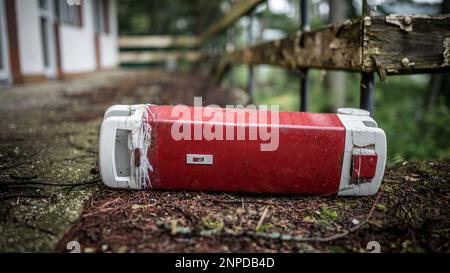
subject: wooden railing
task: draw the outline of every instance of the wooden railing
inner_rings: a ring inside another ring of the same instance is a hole
[[[136,37],[121,37],[119,42],[120,48],[132,48],[136,50],[121,53],[121,62],[134,63],[161,61],[171,59],[182,59],[190,61],[208,60],[211,65],[211,76],[220,81],[228,70],[234,65],[243,64],[249,65],[250,71],[254,65],[268,64],[302,72],[301,111],[307,110],[307,69],[312,68],[360,72],[362,76],[361,85],[361,108],[373,111],[374,73],[378,73],[382,81],[389,75],[401,74],[428,73],[450,70],[450,15],[425,16],[421,15],[392,15],[384,17],[376,16],[376,7],[369,5],[367,0],[363,0],[363,17],[311,31],[300,31],[286,38],[255,45],[245,48],[221,53],[213,56],[197,51],[200,47],[232,25],[241,17],[248,14],[265,0],[237,0],[225,15],[198,37],[174,37],[158,36]],[[301,0],[301,14],[304,30],[308,24],[307,0]],[[185,50],[147,52],[142,49],[183,48]],[[253,73],[249,73],[251,83]]]
[[[119,39],[119,48],[121,49],[120,60],[121,64],[136,64],[162,62],[169,60],[183,60],[193,62],[200,60],[201,54],[198,50],[199,47],[231,26],[239,19],[248,13],[259,4],[266,0],[239,0],[234,3],[226,14],[215,23],[198,36],[121,36]]]
[[[119,38],[120,58],[121,64],[140,64],[165,62],[169,60],[184,60],[190,62],[198,61],[200,57],[200,53],[195,49],[198,45],[198,37],[182,36],[178,37],[170,36],[123,36]]]
[[[429,16],[411,15],[393,15],[385,17],[363,17],[337,25],[332,25],[309,32],[298,32],[291,36],[286,38],[261,44],[227,53],[221,56],[216,78],[221,78],[228,67],[239,64],[257,65],[266,64],[278,66],[298,71],[302,68],[313,68],[362,72],[378,72],[382,79],[388,75],[401,74],[411,74],[421,72],[434,72],[450,69],[450,15]]]

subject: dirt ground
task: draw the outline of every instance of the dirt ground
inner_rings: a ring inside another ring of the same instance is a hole
[[[450,161],[436,162],[408,162],[388,170],[379,194],[371,197],[355,198],[343,198],[327,196],[306,197],[280,196],[259,196],[255,195],[160,191],[140,192],[116,191],[103,188],[88,201],[81,217],[59,243],[57,250],[63,252],[68,241],[77,240],[86,252],[272,252],[365,252],[369,242],[378,242],[382,252],[449,252],[449,186],[448,175],[450,168]]]
[[[207,104],[246,103],[249,99],[243,91],[218,88],[205,79],[190,73],[168,73],[157,70],[145,71],[132,71],[120,70],[66,81],[19,87],[0,92],[0,109],[2,130],[0,136],[0,251],[50,251],[67,252],[67,244],[72,241],[79,242],[82,252],[287,252],[367,252],[368,243],[380,246],[382,252],[449,252],[450,213],[449,206],[450,189],[449,184],[450,160],[422,162],[406,162],[388,169],[379,194],[371,197],[355,198],[343,198],[331,196],[279,196],[172,191],[150,191],[146,192],[111,190],[101,184],[97,167],[98,132],[102,114],[108,106],[119,103],[192,104],[194,95],[203,95]]]

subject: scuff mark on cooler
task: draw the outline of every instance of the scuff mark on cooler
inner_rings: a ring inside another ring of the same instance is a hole
[[[140,124],[135,124],[137,125],[132,127],[134,128],[129,137],[130,138],[128,143],[129,147],[132,170],[131,173],[131,179],[135,184],[139,188],[144,190],[146,189],[150,189],[152,186],[150,179],[149,173],[153,172],[153,168],[148,159],[147,155],[151,142],[151,137],[152,129],[148,121],[148,116],[153,114],[150,109],[149,105],[144,105],[139,108],[133,110],[140,112],[135,114],[141,114]]]

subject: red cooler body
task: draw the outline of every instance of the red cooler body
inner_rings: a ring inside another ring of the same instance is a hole
[[[100,135],[100,171],[104,183],[111,187],[143,190],[152,189],[266,193],[289,194],[333,194],[351,196],[372,195],[378,191],[383,176],[386,159],[386,136],[366,111],[355,109],[341,109],[338,114],[283,112],[262,110],[175,106],[135,105],[118,105],[107,109],[102,125]]]

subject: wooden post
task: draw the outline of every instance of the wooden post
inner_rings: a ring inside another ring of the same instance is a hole
[[[300,89],[300,100],[299,104],[300,108],[299,110],[303,112],[304,112],[308,111],[309,105],[308,106],[309,96],[309,68],[305,68],[301,70]],[[300,29],[303,31],[309,31],[310,26],[309,25],[309,18],[308,1],[306,0],[300,0],[301,4],[300,10],[301,8]]]
[[[243,16],[247,14],[253,10],[256,6],[264,2],[266,0],[240,0],[238,1],[234,1],[229,11],[220,19],[203,33],[200,36],[200,43],[205,43],[210,39],[216,36],[223,31],[228,28],[232,25]]]
[[[231,48],[232,46],[234,51],[235,36],[235,32],[233,27],[231,27],[227,29],[226,34],[225,44],[224,51],[226,52],[230,50],[230,46]],[[230,68],[230,69],[228,72],[228,79],[230,87],[233,87],[235,84],[233,69],[234,68]]]
[[[373,116],[374,94],[375,77],[373,72],[368,72],[370,73],[363,72],[361,76],[360,91],[360,108],[366,110],[370,112],[371,116]],[[376,2],[374,1],[369,2],[369,0],[363,0],[363,19],[367,16],[371,17],[376,16]]]
[[[250,102],[253,103],[254,91],[254,87],[255,83],[254,78],[254,68],[252,64],[248,65],[248,73],[249,73],[248,77],[247,90],[249,94],[250,98]],[[254,19],[252,15],[249,15],[249,22],[247,31],[248,37],[248,45],[250,46],[253,42],[253,37],[252,33],[253,25],[253,21]]]
[[[369,111],[372,116],[373,108],[374,94],[374,90],[375,80],[374,73],[365,73],[363,72],[361,76],[361,83],[360,90],[361,90],[360,97],[360,108]]]

